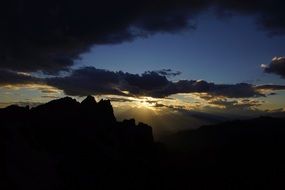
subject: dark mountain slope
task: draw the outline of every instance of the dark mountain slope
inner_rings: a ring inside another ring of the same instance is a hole
[[[0,146],[3,160],[0,166],[1,182],[0,189],[30,189],[62,190],[115,189],[284,189],[285,171],[285,120],[269,117],[262,117],[250,120],[226,122],[216,125],[202,127],[196,130],[184,131],[172,136],[165,140],[166,145],[153,142],[152,130],[150,126],[142,123],[136,125],[133,119],[118,122],[114,116],[112,107],[109,100],[102,100],[97,103],[92,96],[88,96],[85,100],[80,103],[73,99],[68,97],[52,101],[34,108],[11,106],[0,110]]]
[[[196,130],[183,131],[164,140],[171,147],[166,164],[169,170],[174,170],[182,174],[173,180],[177,184],[181,184],[183,188],[188,185],[189,187],[201,189],[210,189],[214,188],[225,189],[283,189],[285,186],[284,182],[285,178],[285,120],[271,117],[261,117],[256,119],[246,120],[238,120],[210,126],[204,126]],[[187,180],[192,179],[190,184]]]
[[[93,97],[89,96],[81,103],[68,97],[52,101],[34,108],[11,106],[4,109],[0,109],[0,119],[1,123],[0,132],[0,137],[1,147],[4,152],[4,165],[1,173],[4,175],[2,184],[13,189],[100,189],[117,186],[134,189],[144,189],[144,186],[149,186],[151,182],[149,171],[153,168],[154,145],[151,127],[145,124],[139,123],[137,126],[134,121],[129,121],[117,122],[114,116],[112,107],[109,100],[102,100],[97,103]],[[136,185],[141,182],[141,186]]]

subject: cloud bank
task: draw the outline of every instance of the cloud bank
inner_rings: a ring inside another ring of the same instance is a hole
[[[45,82],[38,78],[36,78],[25,73],[15,72],[7,70],[1,70],[0,68],[0,86],[11,85],[34,84],[39,84]]]
[[[176,82],[169,81],[166,76],[156,71],[149,71],[140,75],[121,72],[115,72],[99,69],[92,67],[84,67],[72,72],[70,76],[50,78],[46,79],[47,84],[63,90],[68,95],[85,96],[89,94],[110,94],[132,96],[148,96],[160,98],[169,96],[173,94],[182,93],[187,93],[202,92],[210,94],[214,96],[222,96],[232,98],[255,97],[264,96],[253,86],[247,83],[231,84],[217,84],[204,81],[190,80],[180,80]]]
[[[100,95],[116,95],[137,97],[144,96],[148,96],[158,98],[165,98],[171,95],[182,93],[207,93],[201,98],[208,99],[213,99],[213,97],[239,98],[260,97],[264,97],[268,95],[274,95],[276,90],[285,90],[285,85],[262,85],[256,86],[248,83],[226,84],[217,84],[201,80],[184,80],[172,81],[167,78],[178,74],[180,72],[174,72],[170,69],[166,69],[157,71],[147,71],[141,74],[133,74],[126,72],[119,71],[117,72],[94,68],[96,67],[83,67],[78,69],[72,70],[68,76],[58,77],[38,78],[25,73],[4,70],[0,70],[0,86],[15,85],[22,85],[37,84],[47,86],[61,90],[67,95],[75,96]]]
[[[257,18],[257,26],[267,31],[272,35],[285,35],[285,20],[284,1],[278,0],[255,0],[251,1],[229,0],[169,0],[165,1],[159,0],[136,0],[138,1],[124,0],[119,1],[115,0],[106,1],[88,0],[27,0],[23,1],[17,0],[9,0],[1,3],[0,10],[0,21],[2,25],[0,32],[0,69],[7,69],[17,71],[27,72],[42,71],[49,74],[56,74],[60,71],[64,71],[69,70],[75,60],[80,58],[80,54],[88,51],[92,45],[123,43],[121,42],[131,41],[139,37],[147,37],[156,33],[172,33],[197,27],[191,23],[196,16],[210,9],[215,9],[218,15],[226,17],[233,13],[251,15]]]

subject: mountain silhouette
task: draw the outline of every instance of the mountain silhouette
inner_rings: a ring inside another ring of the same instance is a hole
[[[136,124],[134,119],[117,121],[114,115],[112,106],[109,100],[101,100],[97,102],[92,96],[88,96],[81,103],[69,97],[61,98],[33,108],[17,106],[13,105],[0,110],[0,144],[3,161],[0,170],[1,177],[0,189],[7,189],[75,190],[102,189],[253,189],[283,189],[285,172],[285,120],[271,117],[264,117],[248,120],[238,120],[215,125],[203,126],[196,130],[183,131],[168,137],[162,143],[154,142],[151,127],[146,124],[140,123]]]
[[[138,183],[142,184],[141,188],[148,183],[142,183],[148,180],[153,158],[154,145],[151,127],[142,123],[136,124],[134,120],[127,120],[120,122],[116,121],[111,104],[109,100],[101,100],[97,103],[92,96],[89,96],[80,103],[74,99],[67,97],[51,101],[45,104],[29,109],[28,107],[10,106],[0,110],[1,134],[0,139],[3,150],[7,150],[4,155],[5,161],[3,184],[15,189],[101,189],[116,186],[123,186],[127,188],[135,189]]]
[[[180,173],[187,173],[187,175],[182,175],[176,178],[172,176],[171,180],[176,182],[172,186],[179,184],[183,187],[187,187],[197,189],[273,189],[284,189],[285,165],[285,118],[262,117],[246,120],[236,120],[222,123],[215,125],[203,126],[196,130],[181,131],[174,135],[167,137],[164,141],[170,148],[169,157],[165,164],[169,170],[177,170],[178,167]],[[191,185],[186,181],[191,178]]]

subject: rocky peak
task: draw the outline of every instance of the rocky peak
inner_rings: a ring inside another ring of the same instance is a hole
[[[31,109],[33,111],[50,111],[50,113],[60,112],[73,110],[77,109],[77,108],[79,104],[76,100],[70,97],[64,97],[59,99],[53,100],[45,104],[43,104]]]
[[[113,108],[111,104],[110,100],[105,100],[101,99],[98,103],[97,106],[98,104],[98,109],[99,109],[101,113],[100,114],[105,117],[109,119],[108,120],[112,121],[116,121],[116,117],[115,119]]]
[[[99,108],[113,112],[113,108],[111,104],[110,100],[105,100],[101,99],[98,103]]]
[[[88,95],[81,103],[81,105],[88,106],[93,106],[97,104],[97,103],[94,97],[90,95]]]

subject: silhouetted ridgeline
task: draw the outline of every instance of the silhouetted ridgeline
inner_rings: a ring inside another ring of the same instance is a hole
[[[180,176],[176,178],[170,178],[178,184],[185,184],[181,186],[196,187],[193,189],[213,189],[217,188],[222,189],[285,189],[285,119],[268,117],[259,117],[259,118],[247,120],[239,120],[221,123],[216,125],[204,126],[196,130],[182,131],[163,140],[170,147],[169,157],[165,164],[170,171],[175,170],[179,167]],[[187,173],[186,175],[181,173]]]
[[[102,100],[97,103],[92,96],[88,96],[85,100],[80,103],[73,99],[68,97],[56,100],[50,102],[31,109],[27,107],[10,106],[4,109],[0,109],[0,120],[1,122],[0,137],[1,147],[5,149],[4,160],[5,158],[4,174],[3,183],[12,189],[36,189],[40,190],[45,189],[93,189],[124,186],[123,187],[129,188],[137,187],[138,182],[142,189],[150,182],[149,178],[152,167],[154,146],[151,126],[141,123],[136,125],[134,120],[126,120],[122,122],[117,122],[114,116],[112,107],[109,100]]]
[[[184,131],[165,139],[166,146],[153,142],[152,130],[150,126],[140,123],[136,125],[134,120],[116,121],[110,101],[104,100],[97,102],[92,96],[88,96],[85,100],[80,103],[70,97],[58,99],[31,109],[27,107],[10,106],[0,110],[0,142],[3,161],[1,165],[1,178],[0,189],[6,189],[52,190],[57,189],[71,190],[106,189],[224,189],[280,189],[284,188],[285,172],[285,123],[283,119],[264,117],[251,120],[227,122],[217,125],[202,127],[196,130]]]

